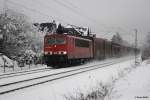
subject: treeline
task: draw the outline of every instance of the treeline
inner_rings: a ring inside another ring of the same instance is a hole
[[[145,41],[142,48],[142,60],[144,60],[150,58],[150,32],[149,32],[146,37]]]
[[[30,58],[26,56],[37,56],[41,54],[43,45],[43,38],[44,34],[38,31],[38,29],[31,23],[29,21],[28,17],[24,15],[17,12],[11,11],[13,10],[9,10],[5,13],[0,14],[0,48],[0,52],[8,56],[9,58],[14,59],[18,61],[19,61],[21,57],[22,59],[26,57],[26,58]]]

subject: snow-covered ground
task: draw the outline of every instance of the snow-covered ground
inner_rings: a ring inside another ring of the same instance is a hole
[[[117,81],[116,82],[113,87],[113,88],[112,92],[110,96],[111,100],[150,100],[150,60],[148,61],[146,61],[141,64],[142,65],[138,67],[130,73],[124,77]]]
[[[8,67],[14,66],[13,65],[13,61],[6,56],[1,54],[0,52],[0,67],[3,67],[4,65]]]
[[[23,67],[22,68],[18,66],[17,62],[12,60],[5,55],[4,56],[1,52],[0,54],[0,75],[4,74],[13,73],[25,71],[29,70],[33,70],[38,69],[45,68],[48,66],[40,64],[34,65],[36,64],[26,65]],[[4,67],[5,64],[5,69]]]
[[[55,69],[50,69],[46,71],[42,71],[37,73],[25,74],[21,75],[22,73],[21,74],[14,77],[10,77],[2,79],[0,79],[0,85],[6,83],[14,82],[28,79],[33,78],[39,77],[52,74],[59,73],[66,71],[74,70],[76,69],[83,68],[88,66],[92,66],[94,65],[107,63],[116,61],[116,59],[108,59],[106,60],[96,61],[92,61],[85,64],[72,67],[65,68]],[[40,67],[40,65],[39,65],[35,68],[34,67],[32,69],[29,69],[26,70],[31,70],[40,68],[38,69],[40,69],[45,67],[46,69],[46,65],[44,65]],[[131,57],[125,57],[121,58],[116,58],[119,60],[126,60],[130,58]],[[13,71],[14,73],[19,71],[17,70]],[[26,69],[22,69],[24,70],[21,70],[22,72],[25,71]],[[8,70],[7,75],[9,72]],[[2,75],[4,75],[3,72]],[[33,65],[35,66],[37,65]]]
[[[63,100],[65,99],[64,95],[67,96],[71,95],[75,95],[79,92],[81,92],[87,94],[88,94],[91,89],[91,88],[96,87],[99,82],[106,83],[106,84],[110,82],[114,77],[118,77],[118,73],[126,69],[133,67],[134,63],[134,60],[131,56],[128,61],[121,62],[117,64],[107,67],[80,74],[62,79],[55,81],[39,85],[21,90],[20,90],[10,93],[2,95],[0,95],[0,100],[37,100]]]

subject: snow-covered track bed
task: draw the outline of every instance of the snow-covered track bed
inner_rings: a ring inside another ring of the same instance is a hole
[[[73,70],[64,71],[56,73],[45,75],[37,77],[32,78],[28,78],[28,79],[18,81],[10,82],[4,84],[2,83],[4,82],[0,83],[0,95],[4,94],[18,90],[33,86],[41,84],[48,82],[49,82],[60,79],[75,75],[79,74],[93,70],[95,70],[101,68],[108,67],[115,64],[119,63],[123,61],[125,61],[128,59],[118,59],[115,61],[113,61],[105,63],[97,64],[85,67],[73,69]]]
[[[42,72],[49,71],[52,69],[50,68],[41,68],[39,69],[29,70],[17,72],[9,73],[4,74],[0,75],[0,79],[2,79],[6,78],[19,76],[24,75],[36,73]]]

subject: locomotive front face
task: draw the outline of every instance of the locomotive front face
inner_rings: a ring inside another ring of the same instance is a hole
[[[64,36],[55,35],[52,35],[45,37],[44,43],[45,41],[44,46],[44,54],[47,55],[66,55],[67,53],[67,44],[66,37]]]
[[[65,61],[67,58],[67,41],[66,41],[67,39],[65,35],[59,35],[55,34],[57,35],[53,34],[55,35],[50,35],[45,37],[44,42],[44,56],[47,64],[48,63],[55,63]]]

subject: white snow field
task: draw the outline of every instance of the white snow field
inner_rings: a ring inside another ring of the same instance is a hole
[[[111,99],[112,100],[150,100],[150,60],[148,61],[146,61],[141,64],[142,65],[138,67],[130,73],[116,82],[113,88],[113,90],[110,97]],[[109,98],[108,100],[110,100]]]
[[[48,67],[45,65],[38,64],[36,65],[32,64],[30,65],[26,65],[23,67],[22,68],[18,66],[17,62],[12,60],[5,55],[1,53],[0,54],[0,75],[14,73],[18,72],[22,72],[32,70],[44,68]],[[4,62],[5,64],[5,70],[4,67]]]
[[[101,82],[105,84],[106,82],[106,84],[112,81],[112,77],[115,78],[119,77],[118,73],[124,70],[125,69],[130,68],[134,66],[134,61],[133,57],[128,57],[128,60],[126,60],[117,64],[109,66],[109,67],[102,68],[95,70],[72,76],[54,81],[53,82],[49,82],[39,85],[27,88],[9,93],[8,94],[0,95],[0,100],[65,100],[64,94],[65,95],[72,95],[76,96],[77,93],[80,92],[87,94],[89,93],[89,92],[92,88],[97,86],[97,84]],[[99,63],[96,61],[92,63]],[[82,66],[87,66],[86,64]],[[59,70],[63,70],[65,69],[61,69]],[[21,77],[24,78],[24,76]],[[143,67],[138,67],[141,68]]]
[[[7,57],[8,56],[3,55],[2,56],[0,52],[0,67],[3,67],[4,66],[4,62],[5,62],[5,66],[9,67],[13,66],[13,64],[12,60]]]

